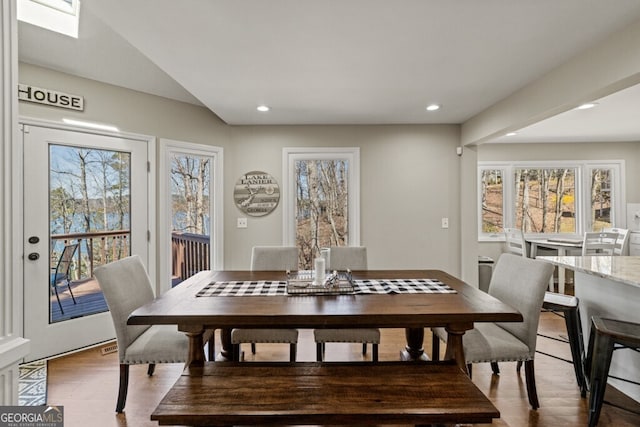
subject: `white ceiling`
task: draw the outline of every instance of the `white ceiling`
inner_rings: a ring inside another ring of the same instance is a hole
[[[19,56],[22,61],[148,93],[204,105],[229,124],[402,124],[461,123],[531,82],[610,34],[640,19],[640,2],[636,0],[587,1],[583,0],[331,0],[320,1],[302,0],[82,0],[80,35],[77,41],[21,22],[19,26]],[[620,103],[639,105],[640,89],[602,99],[598,108],[579,112],[590,114],[587,128],[575,111],[571,111],[527,128],[508,141],[535,142],[581,138],[640,140],[640,126],[620,121],[631,113],[616,111]],[[424,108],[431,103],[442,104],[440,111],[429,113]],[[255,111],[258,104],[267,104],[273,109],[266,114]]]

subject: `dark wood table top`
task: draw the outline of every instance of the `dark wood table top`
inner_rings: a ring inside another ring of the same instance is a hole
[[[286,280],[285,272],[257,271],[203,271],[188,279],[147,305],[135,310],[129,318],[128,324],[176,324],[183,330],[206,328],[248,328],[293,327],[297,328],[350,327],[417,328],[479,322],[498,322],[523,321],[519,312],[489,295],[440,270],[370,270],[353,272],[353,279],[402,279],[423,278],[440,280],[458,292],[450,294],[432,294],[428,293],[406,294],[282,296],[224,296],[196,297],[197,292],[213,281],[233,281]]]

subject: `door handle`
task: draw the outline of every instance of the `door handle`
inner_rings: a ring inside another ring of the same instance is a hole
[[[35,253],[32,253],[28,254],[28,259],[32,261],[34,261],[38,260],[40,256],[39,254],[34,252]]]

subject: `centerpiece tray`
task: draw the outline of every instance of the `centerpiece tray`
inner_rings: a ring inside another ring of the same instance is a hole
[[[313,271],[307,270],[292,272],[287,272],[287,293],[290,295],[329,295],[354,294],[355,291],[353,283],[351,271],[335,271],[328,276],[323,285],[314,283]]]

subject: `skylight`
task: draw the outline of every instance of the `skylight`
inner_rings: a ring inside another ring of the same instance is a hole
[[[19,20],[56,32],[72,37],[78,38],[80,0],[18,0],[17,16]]]

